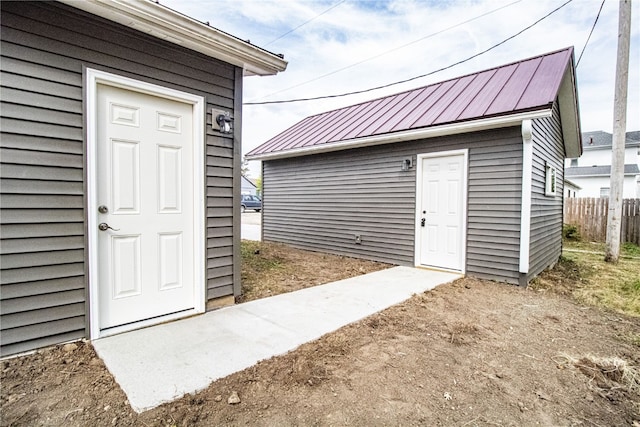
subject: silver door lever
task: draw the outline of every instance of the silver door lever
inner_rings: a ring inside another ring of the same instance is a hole
[[[110,226],[106,223],[100,223],[98,226],[99,230],[104,231],[111,229],[111,230],[115,231],[119,231],[119,229],[116,229]]]

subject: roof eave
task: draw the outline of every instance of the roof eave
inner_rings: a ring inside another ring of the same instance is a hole
[[[329,143],[270,153],[246,155],[247,160],[271,160],[303,156],[328,152],[406,141],[430,138],[441,136],[458,134],[521,125],[522,120],[548,117],[552,115],[551,107],[539,110],[515,113],[515,114],[486,118],[464,122],[458,122],[435,126],[377,135]]]
[[[583,188],[572,181],[568,179],[565,176],[564,181],[565,185],[571,186],[579,190]]]
[[[281,57],[179,13],[159,4],[149,1],[105,0],[58,0],[70,6],[104,18],[148,34],[155,37],[187,48],[242,68],[245,75],[274,75],[286,69],[287,62]]]
[[[588,174],[572,175],[571,174],[570,179],[583,178],[587,178],[606,177],[610,177],[610,173],[608,174],[601,174],[595,173],[597,174]],[[625,172],[623,175],[626,177],[633,177],[638,175],[638,173],[634,172]]]
[[[564,141],[566,158],[576,158],[581,156],[582,152],[581,130],[579,112],[579,108],[577,90],[574,68],[574,60],[572,52],[563,77],[558,94],[558,100],[562,125],[562,132]]]
[[[610,144],[606,145],[588,146],[583,146],[583,151],[587,151],[606,150],[612,150],[612,146],[613,145]],[[627,142],[625,145],[625,149],[627,148],[631,148],[640,147],[640,142]]]

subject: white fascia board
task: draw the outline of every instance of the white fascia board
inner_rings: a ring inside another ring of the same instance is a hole
[[[153,36],[204,54],[242,68],[246,75],[274,75],[286,69],[287,63],[283,58],[184,15],[157,3],[147,0],[140,1],[120,0],[58,0],[63,3]]]
[[[564,178],[564,182],[565,186],[570,186],[578,190],[582,189],[582,187],[578,185],[574,182],[566,178]]]
[[[589,151],[604,150],[611,151],[612,149],[612,145],[606,145],[590,146],[588,145],[583,147],[583,151]],[[626,142],[625,147],[625,149],[630,148],[640,147],[640,142],[636,142],[635,141],[631,142]]]
[[[245,156],[249,160],[260,160],[264,161],[292,157],[296,157],[327,152],[337,151],[355,148],[422,139],[472,132],[515,126],[520,126],[523,120],[547,117],[552,116],[552,109],[548,109],[519,113],[512,115],[481,119],[467,122],[460,122],[437,126],[403,131],[329,143],[278,152],[252,155]]]
[[[567,68],[562,80],[558,95],[558,99],[560,114],[562,120],[561,124],[566,158],[579,158],[582,154],[582,142],[579,113],[578,101],[576,89],[575,76],[573,70],[573,60]]]
[[[579,175],[571,175],[570,179],[577,178],[595,178],[600,177],[609,178],[611,174],[583,174]],[[640,176],[638,173],[634,172],[626,172],[622,175],[629,177]]]
[[[606,150],[611,151],[612,149],[612,145],[600,145],[598,146],[587,146],[583,147],[583,151],[589,151]]]

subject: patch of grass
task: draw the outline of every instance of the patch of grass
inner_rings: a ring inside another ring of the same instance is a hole
[[[273,269],[277,269],[282,267],[283,260],[279,257],[275,256],[263,251],[261,242],[243,240],[241,243],[241,254],[244,272],[246,266],[246,272],[263,273]]]
[[[570,250],[577,250],[594,252],[598,252],[604,254],[606,250],[606,244],[603,242],[587,242],[564,239],[563,242],[563,248]],[[620,255],[623,257],[640,257],[640,246],[630,242],[621,243]]]
[[[591,269],[589,265],[582,264],[579,260],[580,256],[576,256],[572,253],[560,257],[557,264],[551,269],[545,271],[531,282],[530,287],[534,290],[540,291],[545,290],[552,291],[564,295],[572,295],[578,289],[586,285],[587,281],[586,277],[590,275]]]
[[[564,238],[570,241],[579,241],[581,240],[581,236],[577,227],[577,226],[570,224],[563,224],[562,232],[563,238]]]
[[[571,296],[584,304],[601,307],[634,317],[640,317],[640,257],[629,257],[636,249],[636,245],[626,244],[623,248],[623,254],[616,265],[604,261],[604,243],[572,242],[565,242],[565,249],[573,249],[578,251],[565,250],[554,268],[548,270],[532,281],[531,288],[535,290],[543,290]]]
[[[241,271],[242,295],[236,298],[237,303],[244,302],[253,299],[258,295],[268,296],[269,295],[274,295],[281,292],[272,292],[271,287],[273,283],[265,279],[265,277],[270,277],[284,269],[285,265],[284,261],[278,254],[268,250],[261,242],[241,240],[241,252],[242,264]]]
[[[604,255],[605,247],[605,242],[596,242],[574,241],[563,239],[563,248],[573,250],[577,250],[597,252],[602,252]]]
[[[624,292],[629,294],[632,295],[636,293],[640,292],[640,278],[634,280],[633,279],[629,281],[624,283],[621,288]]]
[[[621,249],[622,254],[624,255],[636,257],[640,257],[640,246],[630,242],[626,242],[622,244]]]
[[[575,262],[582,276],[582,286],[576,287],[572,293],[578,300],[584,303],[610,309],[631,316],[640,317],[640,259],[625,258],[621,257],[617,264],[606,263],[602,254],[597,254],[578,252],[565,252],[563,257]]]

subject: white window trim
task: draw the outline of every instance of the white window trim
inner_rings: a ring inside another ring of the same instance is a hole
[[[204,194],[205,178],[204,174],[205,108],[205,101],[203,97],[145,82],[93,69],[85,68],[85,106],[87,150],[87,210],[89,266],[88,270],[89,282],[89,329],[90,339],[95,339],[109,335],[187,316],[191,314],[204,313],[206,300],[205,261],[205,215]],[[97,147],[97,84],[102,84],[160,97],[193,105],[193,171],[192,184],[194,188],[194,261],[195,265],[194,278],[195,284],[194,309],[189,311],[109,329],[106,333],[100,330],[99,323],[98,253],[97,220],[97,165],[96,161]]]
[[[547,162],[545,164],[545,196],[554,197],[557,195],[557,168]]]

